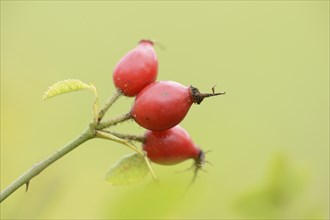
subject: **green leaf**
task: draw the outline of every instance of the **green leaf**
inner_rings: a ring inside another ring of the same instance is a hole
[[[76,79],[69,79],[67,80],[59,81],[54,84],[48,88],[48,90],[43,94],[42,98],[43,100],[62,94],[66,93],[80,90],[87,89],[91,90],[95,95],[95,88],[92,84],[88,84]]]
[[[113,165],[107,173],[106,178],[106,180],[112,184],[113,185],[127,185],[135,183],[141,180],[147,175],[148,171],[148,167],[144,159],[144,157],[138,154],[134,153],[134,154],[127,155],[122,158]]]

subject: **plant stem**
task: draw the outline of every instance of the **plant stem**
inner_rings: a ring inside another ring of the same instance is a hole
[[[108,127],[117,125],[119,123],[132,119],[132,115],[129,113],[122,115],[118,117],[114,118],[102,123],[97,124],[96,127],[97,130],[101,130]]]
[[[103,132],[105,132],[120,138],[123,139],[132,141],[136,141],[142,143],[146,142],[145,141],[145,138],[142,136],[128,134],[124,134],[112,131],[103,130]]]
[[[30,180],[36,176],[53,163],[74,149],[86,141],[94,137],[95,136],[93,127],[91,126],[90,126],[82,133],[77,137],[58,150],[48,157],[40,162],[37,163],[19,177],[0,193],[0,202],[4,201],[4,200],[19,188],[26,183],[27,187],[30,181]]]
[[[98,115],[98,122],[100,122],[104,116],[105,114],[115,101],[122,95],[122,91],[118,89],[117,89],[115,93],[114,93],[112,97],[109,98],[106,102],[104,107],[100,111]]]
[[[137,153],[141,155],[144,155],[143,151],[137,148],[133,145],[128,142],[128,141],[115,136],[111,134],[107,133],[103,131],[98,131],[97,129],[96,133],[96,137],[99,138],[105,139],[117,142],[118,143],[122,144],[128,147]]]

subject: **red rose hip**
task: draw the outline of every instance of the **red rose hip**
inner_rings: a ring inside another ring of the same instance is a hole
[[[170,129],[163,131],[147,131],[145,134],[145,141],[143,145],[143,149],[147,154],[151,161],[158,164],[167,165],[171,165],[179,163],[184,161],[188,159],[195,159],[197,166],[202,166],[204,162],[204,153],[195,145],[187,132],[183,128],[178,125]]]
[[[193,103],[200,104],[206,96],[207,97],[224,94],[224,93],[201,94],[197,89],[191,86],[190,87],[186,87],[176,82],[170,81],[158,81],[160,82],[155,82],[149,85],[140,92],[137,96],[131,110],[131,114],[134,120],[141,126],[149,130],[156,131],[162,131],[173,127],[178,124],[183,120]]]
[[[158,68],[158,62],[157,57],[155,51],[153,47],[153,42],[148,40],[141,40],[137,47],[127,53],[116,65],[113,74],[113,80],[116,87],[122,91],[124,95],[129,96],[135,96],[145,87],[156,80],[157,76]]]

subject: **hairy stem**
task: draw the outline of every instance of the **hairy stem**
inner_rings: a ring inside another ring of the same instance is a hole
[[[124,134],[112,131],[103,130],[103,132],[105,132],[120,138],[123,139],[127,140],[140,142],[143,143],[145,142],[145,138],[142,136],[128,134]]]
[[[137,153],[141,155],[145,154],[143,152],[143,151],[131,144],[126,140],[120,138],[111,134],[107,133],[103,131],[98,131],[97,129],[96,133],[96,137],[109,140],[114,141],[121,144],[125,145]]]
[[[117,89],[115,93],[114,93],[112,97],[109,98],[106,102],[104,107],[100,111],[98,115],[98,122],[100,122],[104,116],[105,114],[115,101],[122,95],[122,91],[118,89]]]
[[[97,130],[101,130],[108,127],[117,125],[119,123],[132,119],[132,115],[130,113],[126,113],[128,114],[125,114],[115,118],[113,118],[105,122],[101,123],[99,123],[96,127]]]
[[[0,202],[4,201],[4,200],[19,188],[26,183],[27,187],[30,181],[30,180],[39,174],[45,169],[53,163],[74,149],[86,141],[94,137],[95,136],[93,126],[89,126],[84,132],[61,148],[45,159],[37,163],[19,177],[12,183],[0,193]]]

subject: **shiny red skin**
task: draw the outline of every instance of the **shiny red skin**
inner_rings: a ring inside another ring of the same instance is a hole
[[[147,131],[145,134],[145,142],[143,145],[143,149],[147,154],[151,161],[158,164],[166,165],[170,165],[177,164],[184,161],[188,159],[193,159],[196,161],[198,160],[201,151],[193,142],[186,130],[178,125],[170,129],[163,131]]]
[[[132,107],[131,113],[135,121],[141,126],[149,130],[156,131],[162,131],[173,127],[178,124],[183,120],[190,108],[193,102],[191,95],[191,91],[189,87],[186,87],[178,83],[170,81],[158,81],[160,82],[155,82],[149,85],[140,92],[136,98],[134,103]]]
[[[132,97],[135,96],[145,87],[156,80],[158,71],[158,62],[156,54],[153,46],[153,42],[146,40],[142,40],[137,47],[127,53],[116,65],[113,74],[113,80],[116,87],[122,91],[124,95]]]

